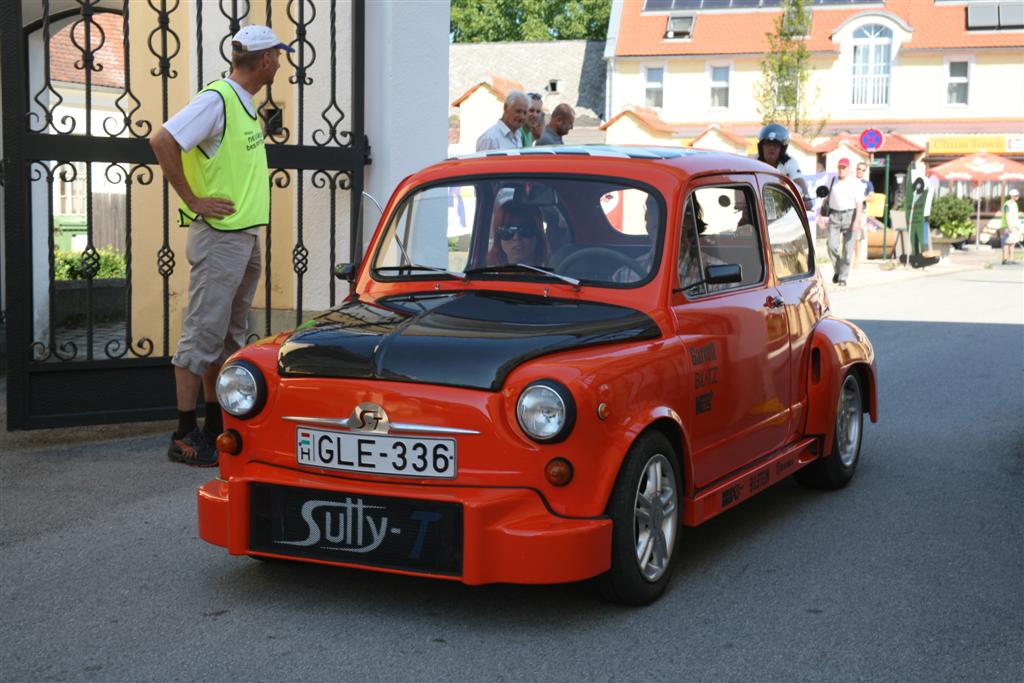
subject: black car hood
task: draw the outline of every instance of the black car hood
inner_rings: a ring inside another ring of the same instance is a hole
[[[499,389],[508,373],[523,362],[542,355],[592,345],[658,338],[661,332],[654,321],[642,312],[614,305],[516,294],[472,291],[463,293],[423,294],[387,298],[371,303],[353,300],[314,319],[297,329],[283,344],[279,353],[279,372],[284,376],[308,376],[392,380],[494,390]]]

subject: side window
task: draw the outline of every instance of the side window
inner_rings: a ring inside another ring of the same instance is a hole
[[[764,268],[752,189],[746,186],[714,186],[695,189],[688,198],[683,219],[678,267],[679,285],[690,296],[760,283],[764,277]],[[742,282],[709,286],[702,283],[707,265],[737,264],[741,266]]]
[[[812,262],[810,244],[806,229],[800,217],[800,212],[794,199],[781,188],[767,187],[764,194],[764,205],[773,264],[776,276],[781,279],[806,275],[812,273]]]

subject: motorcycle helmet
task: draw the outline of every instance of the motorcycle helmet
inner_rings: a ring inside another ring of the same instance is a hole
[[[782,147],[780,155],[782,158],[786,158],[788,146],[790,139],[789,133],[785,127],[776,123],[772,123],[764,126],[761,130],[758,136],[758,159],[764,159],[763,144],[766,142],[776,142],[780,143]]]

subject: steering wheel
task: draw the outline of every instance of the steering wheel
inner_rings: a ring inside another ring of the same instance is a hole
[[[606,247],[584,247],[571,253],[559,263],[556,270],[561,274],[570,275],[572,264],[588,259],[596,260],[603,259],[611,260],[629,269],[637,275],[639,280],[645,278],[648,274],[646,269],[634,259],[622,253]]]

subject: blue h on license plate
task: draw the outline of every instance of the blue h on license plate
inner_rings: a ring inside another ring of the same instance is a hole
[[[358,432],[346,432],[305,427],[297,427],[296,432],[296,458],[299,465],[311,466],[362,473],[445,479],[454,479],[457,472],[457,445],[454,439],[396,437],[387,435]]]

